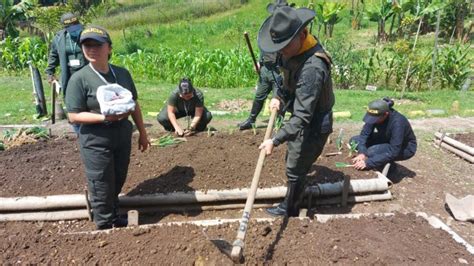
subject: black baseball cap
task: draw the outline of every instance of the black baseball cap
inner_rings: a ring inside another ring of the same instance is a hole
[[[80,41],[81,45],[85,40],[91,39],[97,41],[101,43],[106,43],[112,44],[112,42],[108,33],[105,29],[105,28],[98,26],[89,26],[83,30],[80,37]]]
[[[364,122],[368,124],[375,124],[385,113],[389,112],[390,108],[388,102],[387,102],[383,100],[377,100],[373,101],[368,104],[367,111],[363,119]]]
[[[74,31],[81,30],[83,26],[80,23],[78,17],[74,14],[69,12],[64,14],[63,14],[60,19],[61,23],[68,32],[72,32]]]
[[[180,82],[178,87],[179,87],[180,94],[185,94],[192,93],[194,90],[194,88],[190,80],[186,78],[183,78]]]

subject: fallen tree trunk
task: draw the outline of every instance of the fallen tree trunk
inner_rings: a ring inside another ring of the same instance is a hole
[[[130,196],[120,195],[120,207],[152,206],[163,205],[193,204],[198,203],[227,201],[246,200],[249,189],[234,189],[222,191],[215,190],[188,192],[178,192],[166,194],[157,194],[138,196]],[[72,194],[70,195],[60,195],[39,197],[33,196],[6,198],[0,198],[0,211],[4,212],[7,211],[13,212],[17,211],[34,210],[69,209],[86,208],[86,201],[84,195],[78,194]],[[377,172],[379,178],[352,180],[350,182],[350,193],[354,194],[359,193],[381,192],[386,190],[391,187],[391,182],[381,174]],[[256,199],[260,200],[282,198],[286,195],[286,187],[265,188],[257,189]],[[327,196],[342,194],[342,182],[331,183],[321,184],[320,183],[317,196]]]
[[[436,145],[440,146],[445,149],[453,153],[470,162],[470,163],[474,163],[474,156],[472,156],[467,153],[452,146],[446,143],[436,139],[435,142]]]
[[[436,132],[435,135],[436,138],[441,140],[441,141],[446,143],[471,156],[474,156],[474,148],[469,146],[454,139],[447,136],[443,136],[443,134],[439,132]],[[440,142],[438,140],[434,140],[436,141]]]

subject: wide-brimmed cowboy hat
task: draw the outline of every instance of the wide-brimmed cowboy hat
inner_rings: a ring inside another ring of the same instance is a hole
[[[288,6],[277,6],[274,10],[273,14],[264,21],[259,31],[258,38],[258,43],[259,47],[262,51],[270,53],[279,51],[287,45],[296,35],[302,29],[316,16],[314,10],[303,8],[296,9]]]

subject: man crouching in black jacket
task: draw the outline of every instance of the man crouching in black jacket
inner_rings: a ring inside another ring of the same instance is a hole
[[[365,123],[360,134],[351,138],[350,142],[357,142],[358,155],[353,160],[354,168],[359,170],[372,169],[382,169],[386,163],[392,163],[396,161],[406,160],[414,156],[417,148],[416,138],[409,122],[404,116],[392,108],[394,102],[386,97],[385,99],[372,101],[368,106],[367,112],[364,118]]]

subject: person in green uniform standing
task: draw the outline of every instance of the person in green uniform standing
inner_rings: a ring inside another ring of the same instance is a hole
[[[259,80],[257,85],[254,99],[249,117],[243,122],[238,125],[240,130],[250,129],[255,126],[256,119],[262,109],[269,94],[275,90],[281,81],[281,77],[278,69],[276,65],[276,61],[277,53],[266,53],[262,52],[260,58],[258,65]]]
[[[276,63],[277,59],[277,53],[266,53],[261,50],[259,62],[258,62],[256,70],[259,76],[254,99],[252,105],[249,117],[244,122],[237,124],[240,130],[252,129],[255,125],[256,119],[263,107],[268,96],[272,91],[274,95],[278,86],[281,86],[282,79],[280,72]],[[269,3],[267,6],[267,10],[271,15],[276,7],[285,6],[289,5],[286,0],[276,0],[275,3]],[[279,114],[283,116],[285,114]]]
[[[212,119],[212,115],[204,105],[204,94],[198,89],[194,88],[190,79],[185,77],[180,80],[177,88],[172,91],[165,106],[161,110],[157,117],[158,122],[168,131],[174,131],[179,136],[188,136],[192,135],[197,131],[204,131]],[[176,120],[183,117],[186,117],[193,120],[188,120],[188,128],[183,130]]]
[[[90,63],[72,76],[67,87],[66,104],[71,122],[80,124],[79,134],[80,152],[85,168],[94,221],[98,230],[116,227],[123,227],[127,225],[127,219],[118,216],[118,196],[126,179],[131,153],[131,141],[133,126],[127,117],[131,116],[139,132],[138,147],[143,153],[150,145],[144,125],[135,85],[130,74],[126,69],[108,63],[112,50],[112,42],[106,30],[98,26],[91,26],[83,30],[79,40],[86,58]],[[134,111],[103,116],[97,96],[97,92],[100,87],[108,85],[119,86],[131,92],[135,105]]]
[[[332,87],[331,70],[331,59],[316,38],[309,33],[306,27],[316,15],[312,9],[302,8],[297,9],[287,6],[280,6],[275,8],[271,16],[266,19],[259,30],[258,41],[260,49],[266,52],[278,52],[282,55],[279,64],[283,79],[283,86],[271,101],[270,108],[280,110],[283,106],[291,113],[290,117],[276,133],[272,138],[264,141],[259,148],[265,150],[267,154],[271,154],[273,148],[287,141],[286,168],[286,173],[288,180],[288,188],[285,198],[278,206],[267,209],[268,213],[278,216],[283,215],[298,216],[300,205],[304,192],[306,175],[322,151],[329,135],[332,131],[332,109],[335,99]]]
[[[67,86],[70,78],[72,75],[83,67],[88,63],[86,58],[84,58],[79,41],[80,34],[83,29],[83,25],[79,21],[78,17],[71,13],[66,13],[61,16],[61,22],[64,28],[56,33],[51,44],[48,60],[48,64],[45,71],[47,75],[48,82],[51,83],[57,79],[55,75],[56,68],[60,65],[61,75],[60,82],[63,95],[65,95]]]

